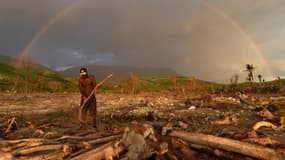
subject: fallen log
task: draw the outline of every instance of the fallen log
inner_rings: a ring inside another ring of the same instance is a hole
[[[121,134],[123,132],[116,131],[118,132],[107,133],[101,132],[101,133],[97,131],[95,132],[85,133],[81,133],[77,135],[73,136],[69,135],[65,135],[57,138],[55,139],[56,141],[69,140],[69,139],[72,140],[90,140],[94,139],[103,138],[109,136]]]
[[[273,120],[275,118],[273,114],[268,110],[265,108],[262,109],[262,110],[258,112],[258,115],[263,118],[270,120]]]
[[[45,151],[58,150],[64,149],[65,146],[62,144],[58,144],[60,145],[45,145],[33,147],[25,149],[17,150],[18,151],[14,151],[11,153],[15,156],[21,156],[31,154],[37,152]]]
[[[280,142],[276,140],[272,139],[274,138],[268,137],[264,137],[262,138],[251,138],[243,139],[243,141],[253,143],[259,144],[265,146],[270,146],[268,145],[272,146],[275,146],[280,145]]]
[[[209,153],[218,157],[221,159],[245,159],[242,156],[242,155],[233,154],[233,152],[231,152],[219,149],[212,148],[207,146],[194,144],[190,144],[190,148],[193,148],[200,151],[205,153]]]
[[[113,142],[109,142],[109,143],[101,145],[100,147],[94,149],[84,153],[76,156],[70,159],[71,160],[80,160],[87,159],[93,155],[97,154],[98,152],[102,152],[103,150],[107,148],[113,144]]]
[[[8,152],[9,152],[16,149],[23,147],[33,147],[38,146],[44,143],[39,141],[37,142],[29,141],[31,142],[25,141],[27,142],[21,142],[11,146],[7,147],[3,147],[2,146],[1,151]]]
[[[273,160],[284,160],[285,158],[285,154],[274,150],[269,148],[268,148],[258,145],[248,143],[230,139],[226,138],[216,137],[217,136],[208,135],[197,133],[191,133],[180,131],[174,131],[170,133],[170,136],[180,138],[185,140],[191,143],[201,145],[208,146],[210,147],[224,150],[237,153],[248,156],[260,159]]]
[[[53,153],[47,156],[45,156],[44,160],[61,160],[69,154],[70,154],[70,152],[58,151],[60,152]]]
[[[121,138],[122,138],[123,135],[115,135],[113,136],[112,136],[101,138],[96,139],[88,141],[87,142],[91,145],[93,145],[105,143]]]
[[[5,145],[9,145],[16,144],[22,142],[32,141],[35,142],[43,141],[46,139],[36,138],[25,138],[27,139],[23,139],[11,140],[4,140],[0,141],[0,146]]]
[[[62,151],[56,151],[56,152],[45,154],[43,154],[35,156],[22,156],[18,159],[27,160],[25,159],[32,160],[63,160],[64,156],[65,158],[65,153]]]
[[[1,148],[0,150],[2,150],[6,148],[9,148],[10,146],[15,147],[19,146],[20,148],[21,146],[22,145],[26,143],[27,145],[28,143],[31,144],[38,143],[42,143],[46,140],[42,139],[32,138],[31,139],[27,139],[13,140],[4,140],[0,141],[0,148]]]
[[[94,96],[93,96],[96,92],[97,89],[101,86],[109,79],[112,77],[112,74],[109,75],[103,80],[99,83],[98,83],[91,93],[87,98],[88,99],[85,99],[83,103],[80,107],[79,112],[79,116],[78,118],[81,123],[85,123],[86,119],[86,116],[89,105],[88,105],[90,101],[91,101]]]
[[[12,154],[11,153],[7,153],[3,152],[0,151],[0,160],[13,160],[14,158]]]

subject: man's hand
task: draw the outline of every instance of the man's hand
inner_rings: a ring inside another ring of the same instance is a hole
[[[86,98],[85,96],[81,95],[81,99],[80,106],[82,106]]]

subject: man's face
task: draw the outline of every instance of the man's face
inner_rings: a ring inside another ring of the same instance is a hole
[[[88,73],[86,72],[88,71],[82,71],[81,70],[80,75],[82,78],[86,78]]]

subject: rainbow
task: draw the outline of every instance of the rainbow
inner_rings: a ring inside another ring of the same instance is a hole
[[[80,4],[80,3],[85,0],[75,0],[61,10],[44,25],[36,34],[24,49],[20,54],[18,58],[17,59],[16,66],[21,66],[26,59],[29,53],[33,47],[44,34],[59,20],[64,17],[68,14]],[[253,40],[248,33],[247,34],[238,23],[231,17],[222,10],[204,0],[200,1],[208,8],[219,16],[221,17],[230,23],[245,39],[250,45],[255,52],[254,52],[262,65],[265,69],[265,71],[269,76],[274,77],[269,65],[263,55],[263,54],[256,44]]]
[[[227,14],[221,9],[220,9],[215,6],[204,0],[202,0],[202,2],[205,6],[218,15],[224,19],[232,25],[245,39],[250,45],[253,50],[255,51],[256,57],[260,62],[263,67],[264,67],[264,70],[269,77],[267,78],[273,78],[274,76],[272,75],[274,75],[272,71],[262,52],[258,47],[257,45],[253,40],[249,34],[231,17]]]
[[[64,17],[79,5],[83,0],[75,0],[68,5],[62,9],[53,17],[39,30],[28,44],[20,54],[17,59],[16,62],[16,67],[18,67],[22,66],[25,61],[26,60],[29,53],[33,47],[44,34],[59,20]]]

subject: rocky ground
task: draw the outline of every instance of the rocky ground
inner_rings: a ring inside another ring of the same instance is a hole
[[[67,135],[78,135],[83,132],[102,133],[110,133],[122,131],[127,127],[134,124],[141,125],[146,124],[153,127],[157,140],[167,142],[169,150],[167,156],[160,156],[160,159],[184,159],[176,153],[175,143],[165,136],[168,131],[177,130],[189,133],[200,133],[220,137],[229,138],[241,141],[250,137],[247,135],[253,131],[260,137],[267,137],[271,138],[271,143],[267,143],[255,141],[250,143],[258,143],[264,146],[272,149],[285,148],[285,134],[283,125],[280,121],[285,114],[285,97],[280,95],[186,95],[149,93],[137,95],[117,94],[97,94],[98,110],[98,120],[97,118],[98,128],[95,130],[91,128],[91,119],[88,119],[88,127],[84,129],[79,129],[78,114],[80,95],[76,93],[30,94],[31,95],[9,94],[5,93],[0,95],[0,124],[10,123],[12,118],[16,122],[12,128],[7,125],[0,125],[0,137],[3,141],[28,138],[34,138],[49,139],[61,137]],[[229,156],[223,156],[209,150],[201,149],[197,149],[197,147],[188,147],[192,149],[189,157],[193,156],[197,159],[226,159],[241,158],[254,159],[253,157],[240,155],[233,153]],[[271,127],[263,126],[253,129],[254,125],[262,120],[270,123]],[[4,153],[3,149],[0,153]]]

